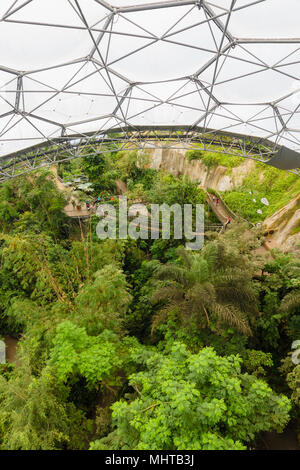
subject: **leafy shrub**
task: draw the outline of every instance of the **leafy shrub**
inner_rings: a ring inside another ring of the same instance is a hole
[[[255,169],[254,167],[244,179],[242,185],[232,191],[226,192],[222,195],[223,199],[234,212],[254,223],[264,220],[273,214],[288,203],[294,198],[298,196],[300,192],[300,178],[295,175],[266,165],[256,161]],[[286,216],[287,218],[292,216],[299,206],[296,205]],[[267,198],[270,206],[266,206],[260,202],[262,198]],[[256,213],[259,208],[263,214]],[[254,203],[253,199],[257,200]]]
[[[263,220],[267,217],[267,207],[264,205],[258,199],[256,204],[253,200],[254,197],[247,192],[240,190],[234,190],[221,194],[224,201],[235,214],[239,215],[244,218],[255,223],[259,222]],[[256,213],[259,208],[262,212],[262,214]]]
[[[168,450],[172,449],[207,450],[243,450],[247,442],[252,441],[259,432],[273,430],[281,431],[289,419],[290,402],[286,396],[276,395],[268,385],[254,376],[241,373],[241,359],[237,356],[219,357],[212,348],[204,348],[197,354],[191,354],[182,343],[174,342],[167,355],[157,351],[144,361],[146,369],[130,376],[130,385],[140,393],[130,402],[123,400],[114,403],[112,416],[115,431],[105,438],[92,444],[91,449],[109,449]]]
[[[186,156],[189,161],[202,159],[203,155],[203,152],[199,150],[191,150],[186,152]]]

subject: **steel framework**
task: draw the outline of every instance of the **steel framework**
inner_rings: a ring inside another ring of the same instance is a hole
[[[140,149],[151,146],[213,150],[254,159],[300,174],[300,143],[298,135],[300,130],[300,38],[294,34],[293,20],[300,12],[300,4],[295,0],[287,0],[284,5],[278,0],[153,0],[149,4],[134,0],[0,0],[0,25],[5,28],[4,33],[8,50],[0,52],[0,182],[47,165],[84,156],[127,148]],[[266,21],[266,13],[268,24],[274,22],[273,35],[256,37],[257,23]],[[289,26],[284,37],[280,31],[280,20]],[[249,37],[240,37],[239,25],[244,26]],[[32,68],[31,60],[40,65]]]

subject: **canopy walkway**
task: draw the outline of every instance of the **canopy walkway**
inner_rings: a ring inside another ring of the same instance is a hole
[[[209,193],[207,195],[207,201],[212,210],[216,216],[223,225],[223,227],[229,217],[234,221],[240,218],[228,207],[218,194],[218,204],[216,204],[216,195],[213,201],[213,195]],[[265,254],[267,250],[269,252],[273,249],[278,249],[279,247],[277,243],[273,240],[270,230],[265,237],[265,240],[262,246],[253,251],[257,254]],[[250,224],[254,227],[254,224]],[[247,221],[244,219],[240,219],[242,220]]]
[[[220,196],[216,197],[215,195],[215,198],[212,194],[208,193],[207,196],[207,201],[212,210],[220,222],[224,225],[227,221],[229,217],[232,219],[236,219],[236,215],[228,208]]]
[[[83,208],[81,204],[74,201],[75,205],[73,206],[72,202],[67,205],[64,209],[65,214],[69,217],[72,218],[79,218],[84,219],[92,217],[90,216],[96,213],[96,208],[94,207],[90,207],[90,209],[84,208]]]
[[[216,204],[216,200],[213,200],[213,195],[208,193],[207,196],[207,201],[214,213],[221,223],[219,224],[213,224],[205,225],[204,232],[205,233],[213,231],[221,232],[223,230],[229,216],[230,218],[236,221],[237,217],[228,207],[219,195],[218,204]],[[64,209],[65,214],[69,217],[79,219],[81,220],[88,219],[97,212],[97,205],[92,206],[88,209],[84,207],[72,196],[71,200]],[[263,254],[278,246],[268,236],[264,244],[260,248],[256,250],[257,254]],[[66,189],[63,185],[59,177],[56,177],[56,182],[59,189]],[[139,224],[135,224],[141,228],[146,228]],[[102,203],[108,203],[111,201],[102,201]],[[157,231],[161,231],[160,227]],[[200,235],[198,232],[196,235]]]
[[[91,216],[95,214],[97,210],[97,206],[90,206],[90,208],[89,209],[80,207],[80,204],[73,206],[71,202],[65,207],[64,211],[67,216],[71,218],[75,218],[86,219],[90,218]],[[224,226],[223,224],[211,224],[209,225],[205,225],[204,233],[212,231],[216,231],[218,232],[222,230]],[[111,201],[102,201],[102,203],[108,203]],[[149,213],[149,217],[151,217],[151,214]],[[146,228],[143,226],[141,226],[141,228]],[[138,222],[136,225],[139,226]],[[107,218],[112,218],[108,216]],[[161,229],[157,230],[161,231]],[[196,234],[199,235],[199,233]]]

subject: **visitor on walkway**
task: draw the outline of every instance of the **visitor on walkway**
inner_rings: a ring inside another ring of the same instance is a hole
[[[90,208],[90,202],[88,201],[86,201],[86,207],[88,211]]]
[[[215,195],[213,195],[212,197],[213,203],[215,200]]]
[[[92,207],[95,208],[97,203],[100,203],[101,202],[101,198],[99,195],[93,202]]]
[[[224,226],[225,231],[228,225],[229,225],[231,221],[231,217],[228,217],[226,223],[225,222]]]
[[[219,203],[219,199],[217,197],[216,201],[216,205],[220,204]]]

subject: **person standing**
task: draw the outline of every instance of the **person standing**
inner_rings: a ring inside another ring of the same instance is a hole
[[[226,223],[225,222],[225,227],[224,228],[226,229],[228,225],[229,225],[231,221],[231,217],[228,217]]]

